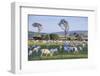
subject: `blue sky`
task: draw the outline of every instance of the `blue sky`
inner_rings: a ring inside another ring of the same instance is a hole
[[[48,33],[57,32],[64,31],[58,26],[58,22],[59,23],[61,19],[66,19],[64,20],[68,21],[69,27],[69,31],[77,31],[75,30],[79,31],[80,30],[85,31],[83,30],[87,31],[88,29],[88,17],[73,16],[45,16],[39,15],[41,16],[37,15],[29,15],[28,18],[29,19],[28,22],[29,20],[28,24],[29,22],[28,26],[28,30],[31,31],[37,32],[37,28],[33,27],[32,24],[36,22],[42,24],[43,28],[41,32]]]

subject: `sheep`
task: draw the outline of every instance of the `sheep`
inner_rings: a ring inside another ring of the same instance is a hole
[[[28,46],[28,54],[29,56],[32,55],[32,51],[30,46]]]
[[[32,55],[33,51],[32,53],[32,50],[29,50],[28,53],[29,56]]]
[[[64,45],[64,51],[68,51],[68,47],[65,47]]]
[[[28,49],[32,50],[37,46],[35,45],[31,47]]]
[[[42,47],[38,46],[34,45],[36,46],[29,47],[31,48],[28,47],[28,54],[29,56],[33,54],[35,52],[37,55],[39,51],[39,49]]]
[[[84,49],[80,46],[79,45],[79,50],[82,51]]]
[[[84,42],[82,45],[83,49],[86,45]]]
[[[53,51],[56,52],[59,50],[56,48],[54,48]]]
[[[37,47],[33,48],[33,52],[39,53],[38,52],[41,47],[39,46],[35,46]]]
[[[62,49],[62,45],[60,45],[59,47],[60,51]]]
[[[42,49],[40,50],[41,52],[41,56],[45,55],[45,56],[49,55],[52,56],[52,53],[47,49]]]
[[[77,47],[73,47],[74,49],[74,53],[78,53],[78,51]]]
[[[50,52],[53,54],[58,52],[58,48],[54,48],[50,49]]]
[[[74,48],[70,46],[64,46],[64,51],[70,52],[73,51]]]

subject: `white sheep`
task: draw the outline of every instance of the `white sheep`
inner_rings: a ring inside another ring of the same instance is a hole
[[[50,55],[51,57],[52,55],[52,53],[47,49],[43,49],[39,50],[41,51],[41,56],[45,55],[46,56]]]
[[[58,49],[57,48],[53,48],[49,50],[51,51],[50,52],[53,54],[58,52]]]
[[[41,47],[39,46],[35,46],[37,47],[33,48],[33,52],[39,53],[38,52]]]

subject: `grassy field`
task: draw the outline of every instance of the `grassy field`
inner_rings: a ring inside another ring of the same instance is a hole
[[[77,55],[73,54],[69,54],[71,55],[61,55],[49,56],[44,56],[38,57],[40,56],[33,57],[29,57],[28,59],[29,61],[36,60],[49,60],[62,59],[77,59],[84,58],[88,58],[88,55],[86,54],[75,54]]]
[[[85,48],[77,53],[69,52],[71,53],[65,52],[63,48],[59,50],[57,54],[55,54],[52,56],[40,56],[39,52],[38,55],[34,54],[33,54],[30,56],[28,56],[28,60],[30,61],[35,60],[49,60],[62,59],[77,59],[84,58],[88,58],[88,52],[87,45]],[[28,41],[28,46],[38,45],[42,47],[40,48],[48,48],[48,49],[52,48],[56,48],[60,46],[61,45],[63,45],[63,43],[52,43],[48,44],[40,42],[37,42],[37,43],[33,41]]]

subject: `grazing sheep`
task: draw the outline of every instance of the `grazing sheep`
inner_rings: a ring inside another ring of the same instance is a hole
[[[52,49],[54,48],[50,49],[50,52],[53,54],[58,52],[58,49],[56,48]]]
[[[82,51],[84,49],[80,46],[79,45],[79,50]]]
[[[64,45],[64,51],[68,51],[68,47],[65,47]]]
[[[29,56],[32,55],[33,52],[39,53],[38,52],[40,48],[40,46],[31,46],[33,47],[28,47],[28,54]]]
[[[41,51],[41,56],[45,55],[46,56],[50,55],[51,57],[52,55],[52,53],[47,49],[43,49],[39,50]]]
[[[38,52],[41,47],[39,46],[35,46],[37,47],[33,48],[33,52],[39,53]]]
[[[64,43],[64,51],[71,52],[69,51],[73,51],[73,47],[69,44],[71,43],[67,41],[65,42]]]
[[[70,52],[73,51],[74,48],[71,46],[67,46],[65,47],[64,45],[64,51]]]
[[[30,50],[32,50],[37,46],[35,45],[31,47],[30,46]]]
[[[73,47],[74,49],[74,53],[78,53],[78,51],[77,47]]]

